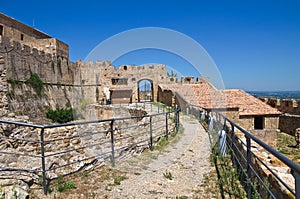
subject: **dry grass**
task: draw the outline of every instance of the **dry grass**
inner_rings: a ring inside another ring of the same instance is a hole
[[[295,137],[282,132],[281,132],[277,134],[277,150],[281,153],[289,158],[299,165],[300,165],[300,149],[298,149],[296,148],[296,144]]]

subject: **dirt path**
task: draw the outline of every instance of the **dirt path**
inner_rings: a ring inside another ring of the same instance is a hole
[[[191,198],[204,196],[200,185],[203,179],[203,175],[209,173],[212,168],[209,162],[210,148],[208,135],[196,119],[184,115],[181,120],[184,130],[184,132],[177,137],[175,141],[165,147],[163,151],[154,151],[147,154],[122,163],[118,163],[117,168],[127,173],[126,178],[119,186],[113,186],[107,196],[110,198],[165,198],[186,197]]]

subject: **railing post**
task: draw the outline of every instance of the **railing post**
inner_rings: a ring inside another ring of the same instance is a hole
[[[44,194],[47,194],[47,188],[46,175],[45,160],[45,155],[44,140],[44,128],[42,128],[40,134],[41,146],[41,150],[42,166],[42,172],[43,186]]]
[[[166,118],[165,116],[166,120],[166,138],[168,141],[168,113],[166,113]]]
[[[300,198],[300,174],[298,173],[293,170],[292,169],[292,174],[295,180],[295,185],[296,197],[297,199]]]
[[[209,131],[212,131],[213,129],[213,118],[211,115],[209,118]]]
[[[223,157],[225,156],[226,152],[226,132],[223,130],[219,130],[218,135],[219,151],[219,155]]]
[[[226,128],[227,126],[226,127],[227,118],[225,117],[223,118],[224,120],[223,128],[226,132]]]
[[[236,164],[236,156],[235,141],[235,128],[233,123],[229,123],[231,124],[231,141],[230,145],[231,145],[232,154],[231,159],[232,157],[232,163],[234,167]]]
[[[234,151],[236,149],[232,148],[234,147],[235,136],[234,127],[233,123],[231,123],[231,147]]]
[[[247,170],[248,184],[248,188],[247,186],[248,190],[247,190],[248,192],[248,198],[251,198],[252,192],[251,177],[252,174],[251,169],[251,139],[247,136],[246,135],[246,139],[247,155]]]
[[[154,149],[153,148],[153,143],[152,130],[152,116],[150,116],[150,150]]]
[[[177,133],[179,131],[180,119],[179,110],[176,106],[176,116],[177,122],[176,120],[177,129]]]
[[[115,158],[114,143],[114,130],[113,128],[114,124],[114,120],[111,120],[110,128],[111,138],[111,148],[112,152],[111,157],[111,163],[114,168],[115,165]]]

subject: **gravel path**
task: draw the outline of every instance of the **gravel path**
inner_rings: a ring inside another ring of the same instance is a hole
[[[127,173],[126,176],[128,178],[121,182],[121,185],[112,187],[108,197],[111,198],[167,198],[184,197],[192,198],[204,196],[201,190],[201,183],[203,179],[203,175],[209,173],[212,168],[209,162],[210,148],[208,135],[197,120],[188,116],[182,116],[181,121],[184,129],[183,133],[177,136],[173,142],[165,147],[163,151],[153,151],[127,161],[121,162],[117,164],[119,169]],[[164,174],[171,174],[172,179],[168,179]]]

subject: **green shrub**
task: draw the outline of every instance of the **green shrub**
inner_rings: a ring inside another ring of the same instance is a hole
[[[29,84],[34,90],[38,96],[41,96],[42,95],[44,90],[43,83],[43,82],[38,75],[39,74],[33,73],[32,73],[29,79],[26,80],[26,84]]]
[[[61,108],[57,108],[56,110],[49,109],[46,114],[46,117],[52,120],[52,122],[63,123],[65,123],[74,120],[76,113],[75,115],[75,110],[71,108],[65,109]]]
[[[57,189],[59,192],[63,192],[67,190],[74,189],[78,188],[77,187],[76,184],[72,181],[65,181],[62,176],[59,176],[57,182]]]
[[[128,178],[124,175],[120,176],[115,176],[114,179],[114,185],[119,185],[122,183],[120,182],[124,180]]]

